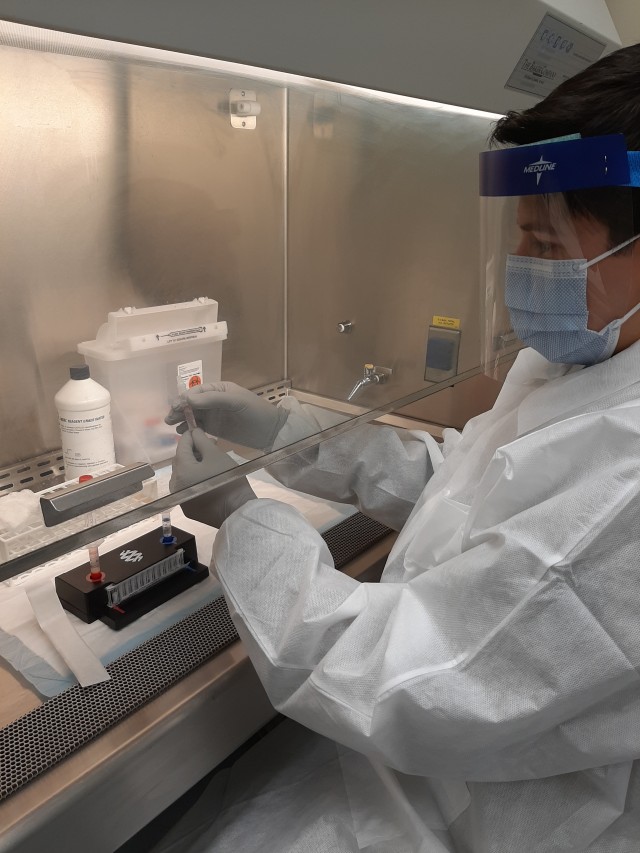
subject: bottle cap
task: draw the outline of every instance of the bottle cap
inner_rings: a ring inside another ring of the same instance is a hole
[[[80,380],[90,378],[90,371],[89,366],[85,364],[85,365],[74,366],[70,368],[70,378],[76,380]]]

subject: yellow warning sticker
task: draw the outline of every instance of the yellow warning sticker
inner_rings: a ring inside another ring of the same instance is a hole
[[[432,325],[436,327],[452,329],[460,329],[460,319],[456,318],[434,315],[432,319]]]

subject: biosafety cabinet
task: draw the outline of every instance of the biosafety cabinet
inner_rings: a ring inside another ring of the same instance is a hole
[[[41,850],[53,832],[67,850],[114,850],[275,715],[237,639],[216,580],[205,572],[115,629],[111,620],[83,621],[101,581],[90,563],[92,547],[128,563],[98,605],[124,611],[139,594],[167,589],[183,552],[207,568],[216,530],[185,518],[177,505],[247,474],[257,494],[292,501],[323,534],[339,565],[357,577],[375,577],[393,540],[392,532],[346,507],[288,493],[268,473],[276,461],[372,420],[430,431],[436,436],[492,405],[500,385],[481,371],[477,193],[477,161],[499,113],[400,95],[165,50],[0,21],[0,285],[1,291],[0,502],[12,496],[10,512],[0,515],[0,816],[0,850]],[[189,382],[237,382],[275,405],[288,395],[332,413],[325,431],[265,454],[236,444],[220,443],[237,467],[177,494],[168,493],[177,436],[163,421],[171,403]],[[68,378],[70,367],[85,363],[110,392],[117,463],[82,484],[65,479],[54,395]],[[146,536],[178,526],[180,555],[138,566]],[[616,42],[588,28],[583,35],[596,56]],[[75,609],[59,605],[70,582]],[[514,106],[526,104],[526,98],[513,87]],[[514,51],[519,57],[540,21]]]
[[[395,412],[440,426],[462,425],[471,413],[490,405],[496,388],[481,375],[478,270],[477,159],[498,114],[363,90],[208,59],[3,23],[0,56],[0,182],[3,393],[0,402],[2,490],[39,490],[60,480],[60,432],[54,398],[74,365],[88,363],[92,377],[110,390],[117,464],[169,465],[177,435],[163,418],[188,379],[200,382],[232,381],[276,401],[289,394],[343,414],[345,422]],[[5,575],[55,556],[90,534],[37,554],[61,533],[56,526],[6,553]],[[419,400],[449,394],[462,379],[472,381],[455,405],[420,405]]]

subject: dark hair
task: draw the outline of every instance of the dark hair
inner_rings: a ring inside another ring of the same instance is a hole
[[[491,143],[523,145],[574,133],[589,136],[623,133],[629,150],[640,150],[640,43],[613,52],[561,84],[540,102],[523,111],[510,111],[497,122],[490,139]],[[616,187],[565,192],[567,204],[573,215],[593,218],[608,226],[611,245],[615,245],[635,235],[640,228],[640,190]]]

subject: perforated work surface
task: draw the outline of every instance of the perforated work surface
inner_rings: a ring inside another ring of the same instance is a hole
[[[112,680],[86,688],[76,686],[48,700],[42,705],[0,730],[0,800],[4,799],[38,775],[127,716],[158,695],[238,638],[224,600],[220,598],[197,611],[180,622],[107,666]],[[324,534],[337,568],[341,568],[350,560],[389,533],[389,529],[359,513],[348,518]]]
[[[341,569],[351,560],[381,539],[392,532],[389,528],[360,513],[356,513],[322,534],[333,557],[336,568]]]

